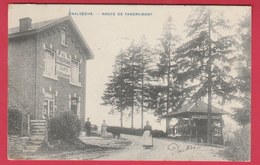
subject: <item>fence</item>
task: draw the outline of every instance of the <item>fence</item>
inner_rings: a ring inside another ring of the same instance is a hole
[[[20,111],[15,109],[9,109],[8,112],[8,135],[28,136],[30,135],[30,115],[28,114],[24,114]]]

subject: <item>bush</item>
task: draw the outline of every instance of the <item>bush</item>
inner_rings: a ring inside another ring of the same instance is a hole
[[[109,126],[108,125],[107,131],[111,133],[117,133],[126,134],[133,135],[142,136],[144,131],[143,129],[127,128],[123,127]],[[160,130],[153,130],[152,133],[153,137],[166,137],[167,135],[166,133]]]
[[[50,120],[48,126],[48,138],[50,142],[58,140],[62,140],[68,142],[72,142],[77,141],[80,134],[81,127],[81,123],[77,116],[70,112],[63,112],[58,116],[51,119]]]
[[[20,135],[21,133],[22,115],[21,111],[17,110],[19,109],[13,108],[9,108],[8,111],[8,134],[11,135]]]
[[[163,132],[165,131],[159,130],[153,130],[152,132],[152,136],[155,137],[167,137],[167,133]]]
[[[227,147],[228,148],[224,151],[224,155],[229,159],[235,161],[249,161],[250,159],[250,147],[251,149],[250,140],[250,133],[251,135],[250,127],[248,126],[246,127],[241,129],[235,132],[234,133],[234,138],[232,139]]]

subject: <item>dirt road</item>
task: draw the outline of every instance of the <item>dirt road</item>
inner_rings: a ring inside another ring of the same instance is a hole
[[[122,138],[128,139],[128,140],[132,141],[132,145],[131,145],[123,150],[119,151],[115,151],[115,152],[103,157],[98,158],[104,160],[176,160],[185,161],[194,160],[199,161],[197,160],[206,161],[228,161],[219,156],[218,152],[223,149],[223,148],[200,145],[194,143],[184,142],[174,140],[170,139],[164,139],[154,138],[154,147],[149,149],[142,148],[142,137],[136,136],[126,135],[122,135]]]

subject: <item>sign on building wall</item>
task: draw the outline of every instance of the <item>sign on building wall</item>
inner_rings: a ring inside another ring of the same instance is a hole
[[[58,50],[57,53],[56,59],[56,63],[57,75],[61,77],[63,77],[69,79],[70,79],[71,75],[71,56],[68,54],[64,52]]]
[[[71,68],[67,66],[59,64],[56,64],[57,71],[57,75],[61,77],[63,77],[69,79],[70,79],[71,73]]]
[[[204,115],[194,115],[193,114],[192,119],[208,119],[208,116]],[[211,116],[212,119],[221,119],[221,116]]]

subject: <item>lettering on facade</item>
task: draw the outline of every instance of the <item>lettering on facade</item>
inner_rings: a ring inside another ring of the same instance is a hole
[[[57,71],[57,75],[61,77],[63,77],[69,79],[70,79],[71,73],[71,68],[67,66],[59,64],[56,64]]]
[[[69,79],[70,79],[71,75],[71,56],[68,54],[64,52],[58,50],[57,53],[56,59],[56,63],[57,75],[61,77],[63,77]]]

